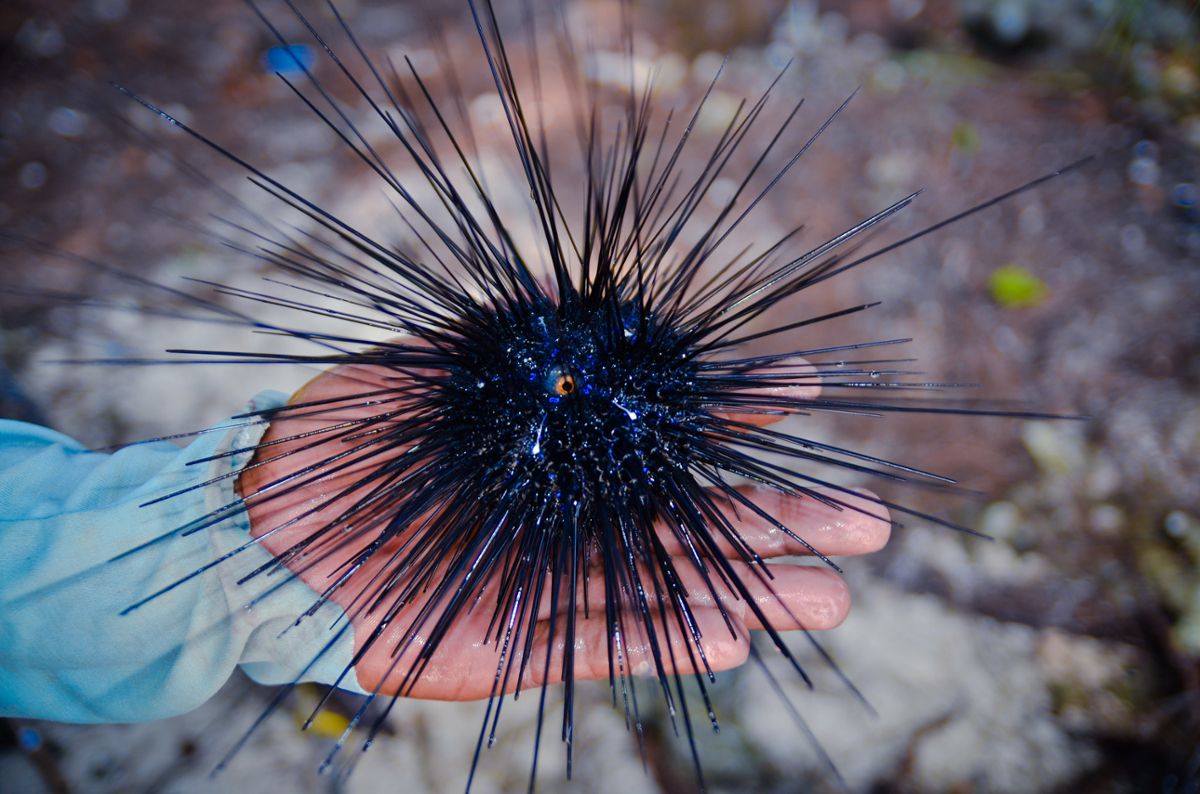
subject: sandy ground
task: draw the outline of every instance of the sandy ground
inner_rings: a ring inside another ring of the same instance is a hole
[[[877,299],[884,304],[848,325],[816,331],[803,344],[902,336],[932,379],[980,383],[982,394],[1090,417],[1085,423],[927,418],[806,422],[805,432],[955,475],[986,496],[968,502],[925,493],[908,500],[997,537],[991,544],[911,521],[878,556],[846,563],[856,605],[846,624],[821,639],[879,714],[872,718],[797,637],[796,650],[816,671],[817,692],[808,692],[772,658],[769,663],[854,791],[1196,791],[1200,700],[1200,354],[1196,116],[1122,91],[1053,47],[998,51],[966,33],[953,3],[855,3],[687,7],[667,2],[645,9],[639,46],[662,70],[664,104],[696,95],[727,51],[731,55],[714,106],[729,107],[792,59],[779,96],[808,98],[794,137],[799,143],[856,87],[852,105],[762,208],[740,242],[762,241],[804,222],[802,242],[814,243],[916,188],[926,192],[880,239],[896,239],[981,199],[1091,154],[1090,165],[898,252],[803,299],[806,311]],[[182,15],[168,4],[99,0],[74,7],[5,8],[0,17],[13,42],[0,91],[0,226],[179,287],[185,277],[258,285],[264,270],[176,222],[228,209],[230,201],[173,158],[183,158],[213,183],[265,213],[272,206],[231,167],[112,94],[107,78],[128,83],[364,228],[388,235],[391,215],[377,185],[261,65],[270,42],[238,3],[216,0]],[[178,341],[215,348],[239,344],[243,330],[128,312],[129,305],[181,305],[19,243],[3,249],[2,356],[7,416],[38,419],[96,446],[196,428],[228,416],[259,388],[295,389],[311,372],[73,367],[48,361],[153,352]],[[7,723],[12,745],[0,758],[3,791],[462,791],[482,712],[480,705],[404,702],[349,781],[313,774],[330,738],[297,730],[303,705],[272,718],[221,778],[209,779],[213,764],[272,694],[240,677],[197,712],[150,725],[80,727],[23,721]],[[701,740],[709,791],[784,791],[831,788],[830,776],[761,673],[747,669],[723,677],[716,691],[723,732]],[[646,722],[645,764],[603,685],[584,692],[574,779],[567,785],[556,740],[545,743],[538,775],[540,790],[670,792],[697,790],[686,748],[660,712]],[[462,10],[361,2],[346,10],[369,46],[435,68],[427,30],[441,24],[462,70],[472,118],[486,126],[490,107]],[[533,703],[524,700],[505,716],[501,741],[484,756],[478,791],[510,791],[525,786],[532,743]],[[997,300],[994,273],[1006,265],[1038,278],[1042,295],[1025,307]],[[485,142],[485,165],[502,184],[507,172]],[[783,101],[764,118],[765,130],[785,112]]]

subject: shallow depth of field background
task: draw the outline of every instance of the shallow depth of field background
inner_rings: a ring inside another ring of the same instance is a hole
[[[879,240],[889,240],[1089,153],[1090,166],[896,253],[781,310],[772,322],[874,299],[884,304],[861,317],[803,337],[803,344],[906,336],[930,379],[981,383],[979,393],[1091,417],[1086,423],[914,418],[811,420],[806,432],[956,476],[986,496],[974,501],[917,493],[908,500],[995,536],[991,544],[911,521],[882,553],[845,564],[857,605],[845,625],[821,639],[880,713],[870,717],[807,650],[818,688],[812,694],[775,666],[853,791],[1192,792],[1200,790],[1200,84],[1200,12],[1191,0],[822,0],[656,0],[637,9],[639,55],[660,65],[663,103],[694,99],[727,53],[727,74],[699,131],[711,141],[721,114],[794,58],[760,138],[796,96],[809,98],[790,140],[797,147],[856,86],[860,95],[748,225],[744,242],[762,241],[804,222],[800,251],[919,187],[927,191]],[[379,186],[269,72],[264,60],[273,42],[237,0],[182,4],[136,0],[8,1],[0,9],[0,226],[186,290],[188,277],[261,285],[259,264],[221,249],[185,223],[206,224],[223,201],[172,158],[180,158],[261,210],[274,211],[237,171],[114,94],[105,81],[123,81],[313,198],[379,234],[402,237]],[[269,722],[222,778],[207,779],[213,764],[273,693],[239,678],[199,711],[155,724],[75,727],[21,720],[0,722],[0,792],[462,791],[482,705],[401,702],[383,736],[347,783],[314,772],[343,719],[333,714],[306,735],[297,729],[314,689]],[[68,367],[47,360],[155,353],[165,347],[245,345],[245,332],[130,312],[171,302],[92,270],[6,243],[0,253],[0,415],[43,422],[98,446],[202,427],[238,410],[258,388],[295,389],[311,372],[274,370]],[[790,792],[831,787],[810,748],[753,668],[723,675],[716,691],[723,732],[700,740],[711,792]],[[555,715],[548,720],[538,786],[541,791],[694,792],[686,746],[653,708],[645,724],[645,769],[602,683],[581,692],[574,781],[565,783]],[[505,149],[464,3],[341,2],[364,43],[376,54],[411,54],[440,99],[450,90],[430,45],[430,30],[443,30],[488,158]],[[508,710],[498,745],[484,754],[477,791],[523,790],[532,746],[532,698]],[[568,10],[612,27],[616,4],[568,3]],[[571,157],[570,125],[549,123],[553,148]],[[303,6],[324,26],[331,17],[315,3]]]

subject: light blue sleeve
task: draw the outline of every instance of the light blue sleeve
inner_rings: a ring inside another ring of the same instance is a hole
[[[38,426],[0,419],[0,716],[22,716],[73,722],[113,722],[155,719],[189,711],[214,695],[238,665],[260,683],[288,683],[295,679],[333,682],[352,657],[352,634],[339,607],[327,603],[311,618],[293,625],[317,596],[298,579],[258,576],[239,586],[238,579],[271,559],[266,550],[247,542],[249,525],[233,487],[235,478],[252,453],[223,454],[254,447],[266,426],[233,421],[201,434],[184,449],[165,441],[130,446],[110,455],[89,451],[68,437]],[[128,607],[241,548],[225,561],[123,615]],[[190,535],[178,530],[223,507],[224,519]],[[282,404],[283,395],[267,391],[254,399],[252,410]],[[203,486],[143,507],[150,500],[199,484]],[[360,691],[352,673],[341,686]]]

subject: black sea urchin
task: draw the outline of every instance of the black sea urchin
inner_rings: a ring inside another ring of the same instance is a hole
[[[751,324],[782,301],[1051,177],[1039,179],[891,244],[863,252],[863,236],[915,200],[911,194],[808,251],[790,253],[791,233],[753,257],[728,255],[722,245],[841,111],[841,107],[770,174],[767,165],[801,108],[798,101],[762,146],[709,227],[694,229],[696,212],[759,122],[777,80],[760,98],[740,105],[694,175],[679,168],[708,93],[687,120],[654,119],[650,87],[628,80],[617,121],[602,112],[599,89],[581,81],[570,94],[586,180],[567,186],[553,175],[545,135],[518,84],[498,19],[489,0],[469,2],[532,207],[539,255],[523,248],[471,155],[474,133],[450,119],[410,63],[405,78],[370,59],[333,7],[328,6],[368,78],[361,80],[304,14],[287,3],[347,84],[384,125],[418,171],[431,198],[417,198],[310,67],[295,57],[296,80],[279,75],[396,198],[398,215],[420,243],[419,253],[404,253],[369,236],[141,98],[137,101],[246,169],[258,186],[311,220],[315,234],[264,223],[247,252],[284,272],[270,293],[218,286],[226,294],[345,324],[343,333],[274,325],[221,306],[221,316],[316,346],[312,354],[176,349],[207,362],[307,363],[339,367],[340,388],[307,388],[288,405],[241,417],[273,427],[239,480],[242,498],[177,531],[193,534],[246,509],[255,517],[255,542],[269,546],[276,561],[252,573],[320,571],[316,608],[332,599],[356,622],[370,623],[351,665],[384,653],[369,699],[416,693],[450,633],[470,629],[495,663],[480,742],[494,729],[504,694],[530,686],[562,682],[566,689],[561,734],[570,756],[580,621],[601,621],[613,696],[637,725],[638,695],[634,673],[649,673],[687,735],[693,732],[682,685],[691,677],[703,697],[714,672],[704,650],[713,631],[746,644],[726,609],[724,592],[743,602],[783,655],[792,656],[753,590],[771,590],[772,571],[729,518],[730,510],[756,517],[833,567],[837,566],[733,482],[748,481],[841,511],[905,514],[970,531],[887,500],[859,497],[821,472],[838,467],[902,483],[945,485],[946,477],[765,426],[764,418],[786,414],[915,412],[1034,416],[947,401],[880,398],[880,394],[938,389],[940,384],[906,381],[887,358],[868,351],[906,340],[881,340],[763,353],[745,353],[747,344],[868,309],[869,303],[756,331]],[[569,38],[555,19],[553,40],[568,76],[578,72]],[[725,625],[706,625],[693,608],[697,589],[708,592]],[[582,220],[570,223],[560,195],[569,189],[581,196]],[[252,6],[282,45],[287,43],[265,15]],[[365,337],[382,331],[397,337],[382,344]]]

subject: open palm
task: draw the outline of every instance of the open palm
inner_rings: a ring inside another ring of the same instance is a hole
[[[351,399],[367,390],[396,388],[397,372],[385,368],[357,365],[334,368],[317,376],[292,397],[291,404],[334,405],[319,411],[299,411],[273,420],[251,464],[239,477],[238,487],[247,504],[253,536],[319,594],[344,575],[361,550],[361,544],[328,545],[320,554],[294,554],[296,546],[337,521],[348,494],[351,500],[362,477],[387,460],[376,456],[314,481],[309,486],[272,493],[272,487],[328,459],[329,451],[311,440],[330,428],[381,410]],[[408,635],[412,617],[427,607],[430,589],[422,590],[387,620],[387,610],[371,604],[395,557],[386,546],[362,562],[328,597],[350,616],[358,659],[354,669],[364,689],[430,699],[467,700],[486,698],[493,692],[501,650],[488,636],[493,610],[487,596],[498,589],[496,582],[484,582],[475,608],[460,613],[419,675],[409,677],[422,641]],[[769,584],[722,538],[720,548],[746,584],[762,612],[777,631],[830,629],[841,623],[849,610],[850,596],[842,578],[826,567],[777,561],[784,556],[808,554],[803,545],[763,519],[727,508],[727,515],[748,546],[771,563]],[[890,525],[880,504],[839,493],[838,498],[854,509],[838,509],[813,499],[788,496],[770,489],[749,487],[751,500],[825,555],[858,555],[878,550],[888,541]],[[715,581],[716,594],[733,622],[733,631],[715,602],[713,590],[695,573],[673,533],[661,527],[658,535],[670,553],[681,557],[678,566],[699,631],[704,656],[714,672],[739,666],[749,657],[748,631],[764,628],[745,602]],[[609,676],[609,634],[603,609],[580,610],[575,622],[574,677],[579,680]],[[549,598],[543,598],[536,618],[534,652],[519,682],[514,675],[504,683],[508,690],[540,685],[545,675],[558,676],[565,643],[563,630],[553,631],[554,647],[548,648],[552,622],[566,619],[550,613]],[[657,626],[659,642],[672,644],[674,653],[664,654],[668,672],[692,673],[686,638],[675,625]],[[633,642],[625,646],[625,660],[633,674],[653,671],[648,644]],[[798,396],[813,397],[819,386],[792,387]],[[761,424],[781,418],[756,415],[737,418]],[[387,542],[399,549],[416,527]],[[591,583],[589,595],[595,603],[599,585]]]

